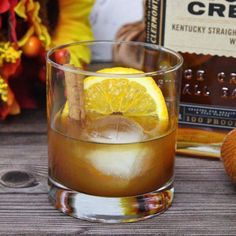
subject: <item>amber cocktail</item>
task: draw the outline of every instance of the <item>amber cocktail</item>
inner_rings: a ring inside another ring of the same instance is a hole
[[[140,220],[159,214],[171,205],[174,191],[173,185],[178,103],[179,76],[182,63],[182,58],[176,53],[164,48],[148,44],[129,42],[98,42],[81,42],[63,46],[52,50],[48,54],[48,134],[50,199],[57,208],[66,213],[75,217],[94,221],[111,222],[128,222]],[[97,61],[95,57],[97,51],[108,51],[119,45],[128,47],[139,52],[139,56],[131,60],[119,58],[107,61],[100,57]],[[87,61],[79,57],[75,59],[73,52],[87,52],[90,57]],[[145,62],[152,55],[153,71],[146,73],[147,67]],[[65,57],[61,64],[56,61],[58,52]]]

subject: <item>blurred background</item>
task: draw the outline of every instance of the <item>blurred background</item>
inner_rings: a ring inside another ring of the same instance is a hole
[[[47,51],[51,48],[63,44],[83,40],[111,40],[116,38],[116,34],[122,26],[130,22],[142,21],[143,15],[143,0],[118,0],[114,1],[108,0],[38,0],[1,0],[0,3],[0,120],[4,120],[11,115],[16,115],[20,114],[22,109],[36,109],[40,107],[45,107],[46,79],[46,63],[45,58]],[[95,57],[99,58],[101,54],[108,60],[111,58],[111,51],[94,51]],[[80,54],[80,52],[72,52],[86,61],[90,55]],[[63,56],[63,52],[59,52],[56,59],[59,64]]]
[[[114,1],[106,0],[96,0],[93,7],[92,11],[90,15],[90,20],[93,33],[95,39],[102,40],[110,40],[115,39],[116,34],[119,29],[124,25],[130,22],[134,22],[142,20],[143,16],[143,0],[133,0],[129,1],[125,0],[118,0]],[[97,57],[102,54],[105,57],[109,59],[112,53],[101,51],[96,51]]]

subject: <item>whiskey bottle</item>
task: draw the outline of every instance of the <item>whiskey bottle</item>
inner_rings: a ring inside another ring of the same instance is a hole
[[[186,0],[146,0],[146,14],[145,18],[146,28],[146,42],[163,45],[181,53],[184,59],[183,74],[181,84],[181,89],[179,119],[179,125],[177,141],[177,153],[187,155],[203,157],[220,157],[220,148],[226,134],[232,129],[236,127],[236,0],[202,0],[198,1]]]

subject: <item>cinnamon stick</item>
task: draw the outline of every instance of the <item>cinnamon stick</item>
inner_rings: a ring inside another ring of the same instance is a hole
[[[85,106],[84,95],[83,76],[78,74],[77,74],[67,71],[65,71],[65,77],[66,91],[68,104],[69,110],[69,116],[71,119],[83,122],[85,118]],[[70,65],[69,64],[70,67],[75,68],[74,66]]]

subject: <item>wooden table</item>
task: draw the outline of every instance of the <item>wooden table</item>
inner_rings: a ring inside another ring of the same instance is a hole
[[[176,193],[173,205],[166,213],[151,219],[137,223],[121,224],[112,224],[92,223],[72,218],[64,215],[52,207],[48,201],[47,188],[47,149],[46,116],[44,111],[25,111],[20,116],[12,117],[6,121],[0,123],[0,235],[12,234],[15,235],[75,235],[79,234],[106,235],[184,235],[236,235],[236,186],[230,180],[225,173],[221,162],[217,160],[212,160],[181,157],[176,157],[176,176],[175,185]],[[16,180],[13,170],[19,176]]]

